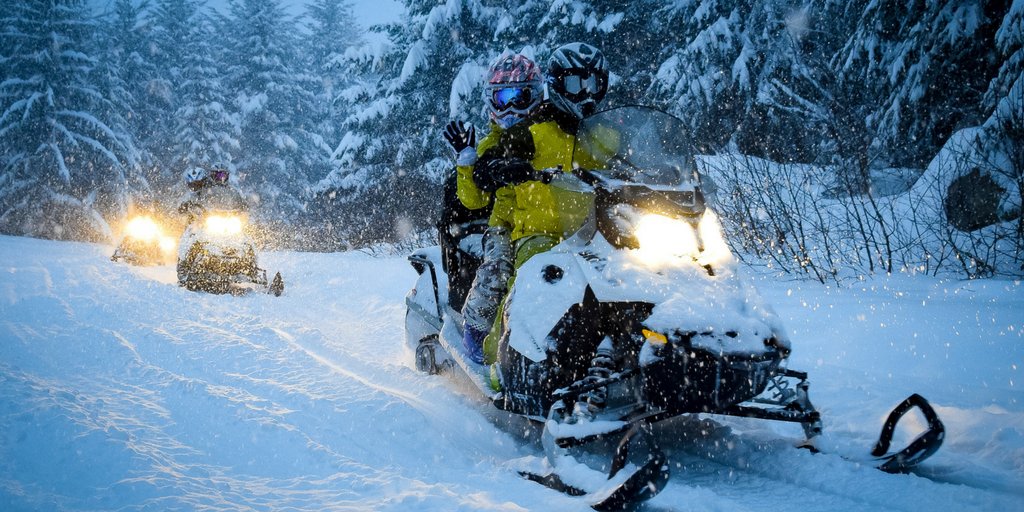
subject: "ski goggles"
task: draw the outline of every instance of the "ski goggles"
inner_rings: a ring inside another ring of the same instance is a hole
[[[210,173],[211,178],[218,183],[223,183],[227,181],[229,176],[228,171],[224,170],[215,170]]]
[[[529,110],[538,103],[540,99],[533,86],[509,86],[498,88],[494,88],[490,93],[490,102],[493,108],[497,112],[511,111],[518,112],[525,112]]]
[[[569,94],[575,95],[585,92],[591,95],[596,94],[600,92],[600,85],[598,77],[593,74],[583,77],[576,75],[568,75],[563,78],[563,82],[564,90]]]

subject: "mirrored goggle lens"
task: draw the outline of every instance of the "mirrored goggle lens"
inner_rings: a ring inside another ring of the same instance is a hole
[[[220,170],[221,171],[214,171],[212,174],[213,179],[218,182],[223,182],[227,181],[228,177],[228,172]]]
[[[590,75],[585,78],[583,78],[578,75],[567,75],[563,81],[565,91],[570,94],[578,94],[585,91],[591,94],[595,94],[598,93],[598,79],[596,75]]]
[[[509,108],[522,109],[528,108],[533,103],[533,92],[531,88],[527,87],[513,87],[493,90],[492,96],[492,104],[499,110],[504,110]]]

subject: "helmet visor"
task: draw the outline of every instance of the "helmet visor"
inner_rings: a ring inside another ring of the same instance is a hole
[[[502,112],[507,110],[520,111],[524,111],[528,110],[536,103],[537,97],[532,87],[528,86],[514,86],[494,89],[491,94],[491,104],[495,111]]]

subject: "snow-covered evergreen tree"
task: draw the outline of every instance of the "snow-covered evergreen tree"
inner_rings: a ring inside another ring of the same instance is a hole
[[[114,6],[114,12],[103,28],[104,68],[107,72],[110,90],[109,95],[116,115],[122,118],[138,149],[141,168],[129,176],[129,187],[133,195],[133,201],[139,199],[146,203],[152,203],[154,186],[161,187],[159,166],[155,165],[147,148],[153,143],[155,110],[149,97],[150,82],[157,78],[157,70],[149,58],[151,44],[149,19],[144,15],[148,7],[148,0],[117,0]]]
[[[0,84],[0,165],[0,232],[57,238],[84,239],[105,239],[111,234],[103,215],[109,212],[123,211],[128,200],[127,173],[137,164],[139,157],[125,128],[118,118],[107,94],[110,90],[95,47],[98,24],[89,14],[84,4],[76,0],[31,0],[6,6],[2,13],[4,79]]]
[[[193,25],[185,40],[180,43],[184,51],[183,59],[176,71],[173,86],[175,93],[175,107],[170,125],[173,129],[171,147],[174,151],[170,161],[171,169],[183,170],[196,165],[206,167],[230,167],[239,147],[238,134],[239,130],[238,116],[233,110],[218,58],[225,52],[211,43],[216,40],[214,31],[209,23],[201,22]]]
[[[850,38],[833,60],[833,67],[843,90],[861,89],[867,91],[852,108],[864,119],[869,136],[872,167],[923,167],[956,129],[979,124],[986,118],[980,107],[986,85],[994,77],[999,65],[997,54],[992,51],[1002,2],[987,0],[947,0],[932,2],[869,2],[835,3],[831,12],[840,17],[852,17],[859,20]]]
[[[230,4],[231,17],[221,22],[219,36],[227,40],[227,53],[221,63],[227,74],[224,82],[232,97],[239,124],[239,148],[233,159],[242,187],[253,195],[257,203],[256,212],[265,218],[291,222],[304,214],[314,172],[321,168],[322,152],[317,151],[317,140],[312,126],[315,119],[314,79],[303,66],[306,61],[298,57],[297,23],[286,14],[278,0],[234,0]]]
[[[321,215],[334,218],[346,230],[349,241],[398,239],[410,229],[423,229],[436,215],[440,181],[452,163],[440,130],[450,117],[468,119],[485,131],[480,92],[487,61],[495,56],[491,21],[495,12],[476,0],[454,1],[443,4],[421,0],[408,0],[403,20],[387,27],[392,44],[375,52],[369,48],[348,53],[349,59],[381,75],[353,85],[341,94],[349,114],[344,125],[344,135],[335,152],[336,167],[318,186]]]
[[[238,145],[238,126],[232,102],[225,87],[222,61],[225,50],[213,43],[220,38],[213,28],[211,19],[204,13],[205,3],[201,0],[157,0],[152,15],[152,58],[157,68],[158,77],[149,81],[146,94],[154,127],[150,141],[150,148],[157,155],[160,183],[165,196],[176,197],[180,194],[182,172],[193,166],[229,166]]]
[[[660,65],[651,91],[656,99],[688,123],[695,145],[706,153],[723,149],[731,136],[744,109],[744,95],[754,91],[752,68],[761,57],[752,46],[745,33],[746,16],[750,13],[750,1],[729,2],[721,0],[675,1],[659,9],[653,16],[665,21],[664,27],[673,27],[674,37],[670,52]]]
[[[317,153],[308,174],[315,179],[328,175],[334,167],[334,150],[343,135],[342,130],[350,103],[346,98],[345,91],[359,88],[359,83],[370,79],[374,75],[363,68],[356,66],[346,55],[362,43],[362,30],[357,24],[350,4],[346,1],[328,0],[316,0],[307,6],[306,16],[309,33],[303,37],[302,47],[306,49],[309,66],[315,79],[313,110],[310,121],[313,130],[312,149]],[[318,249],[338,248],[338,240],[333,228],[333,218],[319,218],[314,211],[307,216],[305,229],[309,231],[306,243]]]
[[[327,144],[336,144],[337,133],[344,114],[337,99],[341,92],[357,81],[357,70],[350,68],[345,56],[348,51],[358,46],[362,40],[362,30],[354,18],[352,7],[347,1],[329,0],[316,0],[307,7],[307,15],[309,31],[303,38],[302,46],[305,50],[310,64],[310,68],[319,85],[315,96],[317,120],[317,132],[321,138],[320,144],[328,153],[334,149]]]

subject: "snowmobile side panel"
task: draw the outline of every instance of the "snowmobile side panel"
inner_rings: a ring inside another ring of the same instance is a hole
[[[516,283],[510,292],[505,306],[509,332],[513,333],[509,339],[510,346],[528,359],[535,362],[544,361],[548,351],[548,335],[570,307],[582,301],[588,283],[574,256],[566,253],[549,252],[534,256],[516,271]]]

